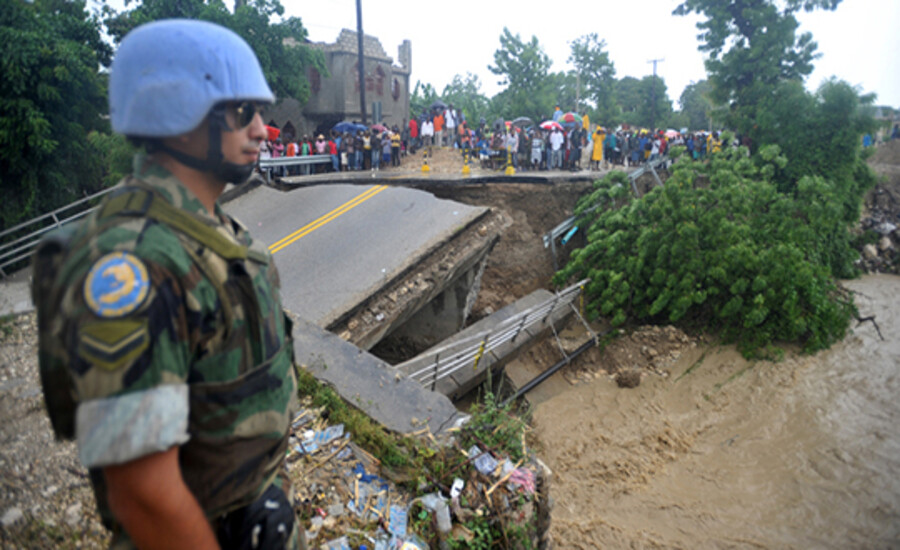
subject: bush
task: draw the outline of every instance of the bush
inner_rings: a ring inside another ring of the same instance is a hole
[[[764,148],[755,162],[748,157],[747,150],[728,148],[712,156],[709,163],[695,163],[684,157],[677,161],[667,184],[636,200],[631,196],[626,174],[614,172],[595,184],[594,192],[580,201],[575,213],[584,215],[578,225],[588,228],[587,247],[574,251],[568,264],[553,279],[559,285],[572,278],[590,277],[585,296],[592,316],[610,316],[615,326],[629,321],[675,323],[720,330],[727,340],[736,341],[744,354],[750,356],[775,341],[800,342],[808,352],[823,348],[842,338],[855,311],[852,301],[840,291],[834,280],[835,268],[843,275],[852,271],[856,252],[851,248],[847,222],[843,216],[846,200],[831,182],[819,176],[801,177],[795,193],[781,193],[771,179],[787,165],[776,146]],[[585,215],[588,208],[599,203],[602,207]]]

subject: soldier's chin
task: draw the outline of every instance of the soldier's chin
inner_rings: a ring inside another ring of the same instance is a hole
[[[240,164],[223,162],[216,174],[224,181],[237,186],[245,184],[250,178],[256,165],[255,163]]]

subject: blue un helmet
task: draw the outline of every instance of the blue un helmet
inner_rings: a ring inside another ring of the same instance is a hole
[[[171,155],[180,162],[195,169],[216,173],[227,181],[238,183],[248,179],[254,165],[237,165],[225,162],[221,150],[221,131],[231,131],[225,122],[223,103],[244,101],[273,103],[274,96],[266,81],[258,60],[250,46],[237,33],[216,24],[197,20],[173,19],[154,22],[138,27],[126,35],[117,52],[111,68],[109,87],[109,105],[113,130],[130,137],[156,140],[180,135],[195,129],[209,116],[209,151],[206,159],[199,159],[157,143],[155,148]]]

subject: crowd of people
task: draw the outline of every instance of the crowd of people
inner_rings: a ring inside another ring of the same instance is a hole
[[[273,169],[273,176],[306,175],[314,172],[368,170],[400,166],[404,156],[437,147],[454,148],[472,160],[479,160],[484,167],[499,168],[508,164],[517,170],[597,170],[614,165],[634,166],[666,156],[672,146],[685,146],[692,158],[701,159],[723,147],[718,132],[704,132],[682,133],[671,130],[636,128],[625,125],[613,130],[591,123],[587,114],[565,113],[557,106],[549,119],[539,124],[524,116],[511,122],[500,119],[489,125],[483,116],[476,126],[470,128],[464,112],[452,105],[435,104],[399,127],[386,128],[380,125],[348,132],[331,131],[317,136],[288,137],[285,144],[280,137],[261,144],[261,159],[310,155],[330,155],[330,164],[292,166]]]
[[[612,131],[598,125],[591,125],[588,114],[564,113],[558,104],[550,119],[538,125],[525,116],[510,122],[498,120],[489,126],[483,117],[475,128],[469,128],[464,113],[451,104],[444,108],[434,108],[409,121],[410,150],[435,145],[454,148],[481,161],[482,165],[497,168],[508,164],[517,170],[595,170],[612,165],[635,166],[665,156],[672,146],[684,145],[693,159],[704,159],[708,152],[715,152],[723,147],[718,132],[699,132],[682,134],[671,130],[632,128],[626,125]]]
[[[314,138],[308,135],[298,138],[288,137],[285,144],[281,137],[271,140],[266,140],[260,144],[260,159],[316,155],[330,155],[330,164],[277,167],[272,170],[272,175],[281,176],[308,175],[314,172],[368,170],[377,170],[387,166],[400,166],[404,147],[404,140],[399,128],[395,126],[391,128],[380,127],[346,132],[329,131],[327,136],[321,132]]]

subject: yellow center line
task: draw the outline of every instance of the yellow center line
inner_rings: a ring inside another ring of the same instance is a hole
[[[273,254],[285,248],[299,239],[331,221],[388,188],[388,185],[379,185],[371,188],[354,198],[294,232],[269,246],[269,251]]]

